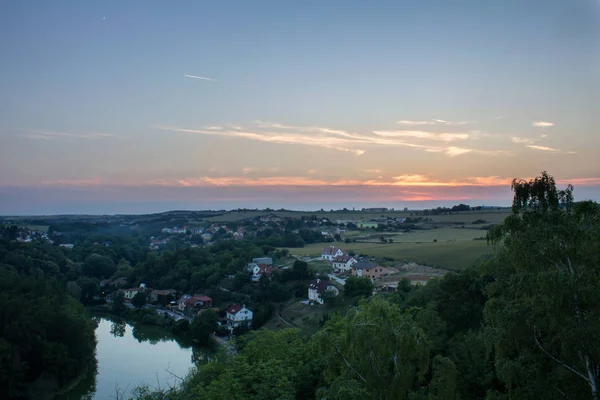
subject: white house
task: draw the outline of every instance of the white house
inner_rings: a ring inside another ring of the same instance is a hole
[[[333,258],[332,263],[333,270],[336,272],[344,272],[349,271],[352,269],[352,265],[353,265],[358,262],[354,257],[346,255],[342,255],[344,256],[338,256]]]
[[[227,315],[226,315],[228,327],[232,329],[241,326],[246,325],[250,328],[253,316],[252,311],[243,306],[235,304],[227,309]]]
[[[263,274],[270,276],[274,268],[270,266],[265,264],[254,264],[254,266],[252,272],[253,273],[252,277],[252,281],[258,282]]]
[[[310,301],[314,301],[322,305],[324,301],[322,296],[325,292],[329,291],[333,292],[336,297],[339,293],[339,289],[335,286],[329,281],[322,280],[316,279],[309,284],[308,292],[308,296]]]
[[[345,255],[344,251],[332,245],[324,249],[322,255],[321,254],[321,259],[331,261],[336,257]]]

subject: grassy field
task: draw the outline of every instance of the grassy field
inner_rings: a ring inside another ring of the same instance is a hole
[[[284,322],[275,314],[263,327],[267,329],[275,330],[289,328],[293,327],[298,328],[305,334],[314,334],[319,328],[320,322],[326,314],[330,315],[336,312],[345,312],[351,303],[351,301],[343,296],[341,292],[338,298],[338,303],[334,308],[329,308],[324,305],[306,305],[297,300],[288,303],[280,314],[281,316],[288,324]]]
[[[355,211],[343,212],[336,211],[330,212],[301,212],[303,211],[293,212],[287,211],[285,212],[273,212],[273,214],[282,217],[292,217],[299,218],[303,216],[315,215],[319,217],[327,218],[333,222],[337,220],[366,220],[383,217],[388,218],[405,218],[410,217],[411,211],[390,211],[382,213]],[[428,216],[435,222],[462,222],[469,224],[476,220],[481,219],[491,223],[500,223],[509,213],[510,209],[494,210],[491,209],[487,210],[462,212],[457,214],[433,216]],[[262,211],[246,211],[242,212],[230,211],[218,216],[205,218],[202,220],[219,222],[240,221],[245,219],[259,217],[270,213]]]
[[[392,257],[395,261],[414,262],[419,264],[448,269],[458,270],[474,264],[480,257],[493,254],[494,248],[487,245],[486,241],[476,240],[461,240],[452,242],[446,242],[408,243],[396,242],[389,244],[362,243],[338,244],[344,251],[353,251],[357,254],[364,254],[375,257]],[[324,247],[322,243],[308,245],[303,248],[289,248],[290,254],[301,256],[315,256],[320,255]]]
[[[41,231],[42,232],[47,233],[49,226],[37,225],[27,225],[26,228],[33,230]]]
[[[448,241],[472,240],[476,238],[484,237],[488,231],[479,229],[455,228],[439,228],[441,229],[417,230],[406,233],[398,234],[391,236],[385,235],[385,239],[391,239],[395,242],[410,243],[432,242],[435,240],[439,241],[437,242]],[[358,237],[355,238],[360,241],[366,241],[376,243],[380,241],[380,236],[382,235],[373,234],[374,238],[363,240]]]

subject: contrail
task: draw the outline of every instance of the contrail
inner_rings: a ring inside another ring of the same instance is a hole
[[[187,74],[183,76],[186,77],[196,79],[210,81],[216,81],[218,80],[214,79],[206,77],[197,76],[191,75],[187,75]]]

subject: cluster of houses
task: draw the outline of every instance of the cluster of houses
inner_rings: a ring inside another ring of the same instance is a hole
[[[41,240],[49,242],[50,244],[54,243],[48,236],[46,232],[40,230],[32,229],[25,227],[19,228],[18,234],[15,241],[22,243],[29,243],[35,240]]]
[[[366,277],[375,280],[387,275],[388,273],[387,269],[383,266],[379,266],[375,263],[361,260],[355,257],[350,255],[342,249],[332,245],[324,249],[321,255],[321,259],[326,260],[330,262],[335,273],[346,273],[351,272],[352,276]]]
[[[130,302],[138,293],[146,293],[148,302],[153,304],[162,305],[172,311],[177,312],[189,317],[196,316],[209,309],[214,311],[219,314],[221,309],[213,306],[213,299],[208,296],[201,294],[185,294],[178,296],[177,290],[171,289],[151,289],[142,284],[138,287],[119,289],[117,293],[122,293],[126,302]],[[225,326],[231,330],[244,326],[251,327],[253,315],[253,312],[244,305],[234,304],[226,309],[225,316],[218,322],[223,326]],[[103,280],[104,286],[122,284],[122,282],[109,282]]]

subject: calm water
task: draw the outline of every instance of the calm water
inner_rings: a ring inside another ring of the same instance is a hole
[[[201,362],[211,356],[209,350],[195,349],[188,345],[176,342],[166,330],[150,327],[136,327],[124,322],[115,322],[105,318],[99,318],[96,331],[97,345],[97,370],[95,376],[92,372],[76,386],[64,394],[57,396],[56,400],[81,400],[85,399],[104,400],[115,399],[116,388],[131,394],[131,388],[145,384],[155,387],[159,386],[164,388],[170,385],[176,385],[179,381],[172,374],[184,377],[197,359]]]

